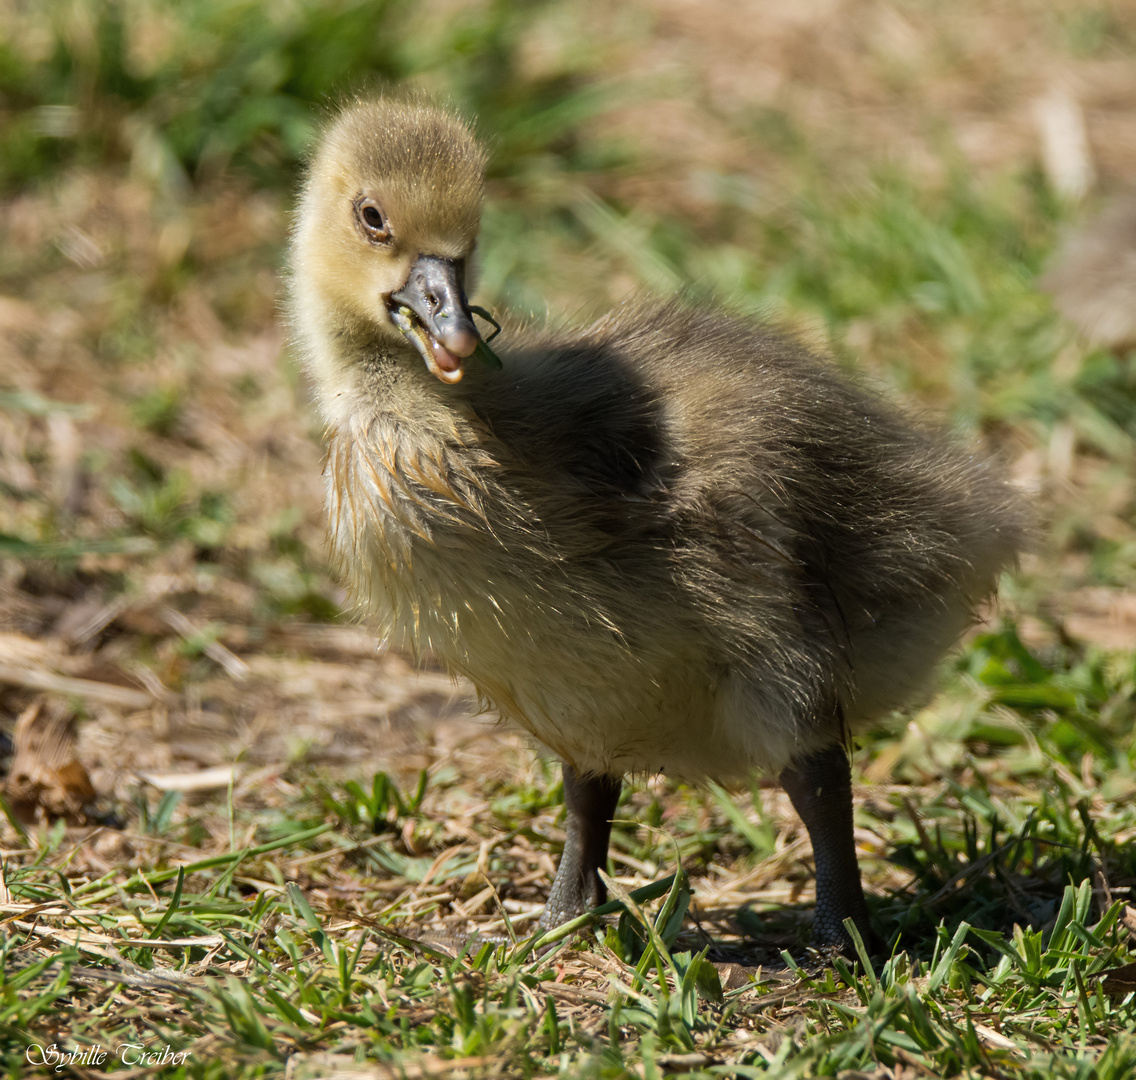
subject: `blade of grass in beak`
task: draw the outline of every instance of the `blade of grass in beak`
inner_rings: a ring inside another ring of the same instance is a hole
[[[479,339],[474,351],[474,356],[495,370],[500,370],[504,367],[501,360],[496,354],[483,340]]]

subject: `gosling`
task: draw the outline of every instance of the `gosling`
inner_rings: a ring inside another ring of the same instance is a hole
[[[290,254],[292,320],[328,434],[326,485],[333,553],[388,641],[416,653],[429,652],[562,762],[567,818],[566,843],[539,926],[553,928],[601,903],[610,829],[625,773],[663,773],[691,781],[740,779],[759,769],[776,774],[809,832],[817,867],[813,943],[850,950],[844,919],[871,935],[853,839],[849,733],[917,695],[1021,547],[1022,515],[1012,491],[986,461],[921,428],[781,334],[715,311],[693,311],[675,302],[627,306],[576,333],[521,330],[503,335],[499,371],[489,364],[464,289],[483,204],[484,153],[463,121],[433,106],[382,99],[348,107],[330,124],[314,156],[298,206]]]

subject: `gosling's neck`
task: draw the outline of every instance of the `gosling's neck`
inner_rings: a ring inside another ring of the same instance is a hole
[[[439,391],[448,390],[427,372],[420,358],[409,343],[391,340],[389,334],[365,320],[343,312],[333,312],[329,317],[325,304],[304,303],[304,297],[294,297],[295,322],[306,369],[312,381],[319,413],[331,432],[346,432],[380,414],[390,414],[417,425],[430,423],[431,418],[440,420],[447,407]]]

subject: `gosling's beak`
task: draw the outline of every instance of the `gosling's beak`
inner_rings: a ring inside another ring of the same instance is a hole
[[[469,309],[463,286],[464,266],[462,262],[423,254],[415,261],[403,286],[389,297],[388,305],[392,321],[415,345],[432,373],[445,383],[457,383],[464,376],[463,361],[474,352],[480,339]]]

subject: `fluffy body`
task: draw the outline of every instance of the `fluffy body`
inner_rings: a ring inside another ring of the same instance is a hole
[[[753,326],[672,306],[623,311],[569,340],[512,341],[501,374],[475,369],[454,389],[380,351],[367,359],[369,385],[330,434],[328,489],[334,552],[390,642],[434,655],[579,773],[664,772],[689,779],[737,777],[756,767],[774,770],[842,735],[838,719],[854,726],[909,701],[1012,559],[1020,537],[1010,494],[984,463],[904,421],[886,406],[792,344]]]
[[[457,386],[435,380],[393,327],[378,298],[397,288],[420,253],[458,260],[472,252],[481,198],[482,153],[460,121],[422,106],[381,103],[350,109],[325,138],[302,199],[293,248],[293,318],[329,432],[327,487],[334,553],[390,643],[429,652],[580,775],[664,772],[689,779],[739,777],[756,767],[775,771],[847,736],[847,730],[912,700],[1014,557],[1022,537],[1021,513],[1010,489],[985,461],[920,426],[783,336],[716,312],[692,312],[676,303],[626,307],[575,335],[508,330],[500,339],[501,372],[473,363]],[[364,256],[345,206],[370,193],[383,202],[398,240]]]

